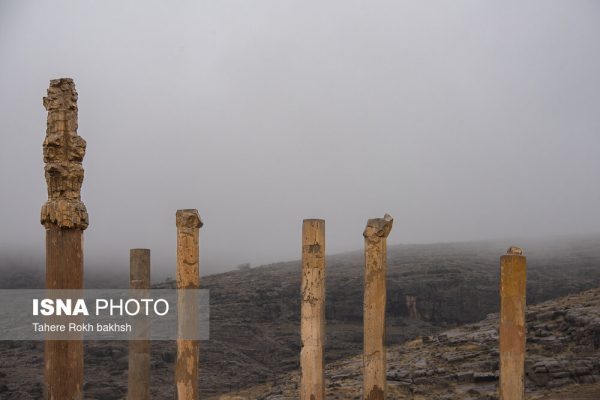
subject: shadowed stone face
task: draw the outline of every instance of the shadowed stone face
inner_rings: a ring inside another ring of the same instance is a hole
[[[86,141],[77,134],[77,93],[72,79],[64,78],[51,81],[47,95],[43,100],[44,106],[48,112],[46,136],[43,145],[43,154],[45,166],[45,175],[48,191],[48,201],[42,206],[41,215],[41,223],[47,227],[55,226],[66,229],[86,229],[88,225],[88,215],[84,204],[81,200],[80,195],[84,174],[82,163],[85,153]]]
[[[378,242],[382,239],[386,239],[392,229],[393,219],[389,214],[385,214],[384,218],[369,219],[365,228],[363,235],[368,241],[373,242]]]
[[[384,393],[382,389],[377,386],[375,386],[368,395],[367,400],[384,400]]]
[[[197,210],[193,209],[185,209],[183,210],[178,210],[176,213],[176,226],[182,228],[200,228],[204,225],[199,215]]]

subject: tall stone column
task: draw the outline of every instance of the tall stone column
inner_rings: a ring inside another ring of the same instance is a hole
[[[186,326],[193,326],[199,322],[198,310],[190,313],[190,298],[194,297],[181,294],[178,301],[178,329],[180,337],[177,341],[177,356],[175,370],[177,400],[195,400],[199,399],[198,376],[199,352],[199,340],[181,339],[181,333],[186,331]],[[177,236],[177,289],[198,289],[200,284],[199,267],[199,229],[203,224],[197,210],[193,209],[178,210],[176,214]]]
[[[139,340],[129,340],[129,347],[128,386],[128,400],[150,400],[150,343],[148,339],[139,338]],[[135,290],[139,293],[150,289],[151,282],[150,249],[130,249],[130,288]],[[149,322],[147,316],[140,316],[135,322],[135,331],[140,332],[147,331],[149,327]]]
[[[526,257],[522,255],[522,250],[517,247],[510,247],[505,255],[501,257],[500,286],[500,325],[499,329],[500,341],[500,400],[524,400],[524,370],[526,333],[525,318],[526,296]]]
[[[88,227],[88,216],[85,205],[81,200],[80,193],[84,175],[82,164],[87,142],[77,134],[78,122],[77,94],[73,80],[68,78],[50,80],[47,96],[43,98],[43,105],[48,112],[46,135],[43,145],[43,154],[48,194],[48,199],[41,209],[41,222],[46,230],[46,288],[51,289],[81,289],[83,285],[83,231]],[[44,390],[45,398],[49,400],[81,400],[83,380],[83,342],[79,340],[47,340],[45,344],[45,385]]]
[[[384,218],[369,219],[363,234],[365,241],[365,268],[364,315],[364,340],[363,369],[364,373],[363,392],[363,398],[367,400],[385,400],[387,379],[386,370],[386,347],[385,343],[386,311],[387,238],[392,228],[393,220],[390,215],[385,214]]]
[[[302,374],[301,379],[300,400],[323,400],[325,396],[324,371],[324,353],[323,349],[325,337],[325,221],[318,219],[307,219],[303,221],[302,238],[302,274],[301,291],[302,295],[301,314],[301,336],[302,346],[300,358]]]

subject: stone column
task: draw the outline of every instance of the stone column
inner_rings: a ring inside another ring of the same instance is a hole
[[[323,349],[325,337],[325,221],[318,219],[307,219],[303,221],[302,238],[302,274],[301,291],[302,295],[301,316],[301,336],[302,346],[300,358],[302,374],[301,381],[300,400],[324,400],[325,396],[324,371],[324,353]]]
[[[81,289],[83,285],[83,231],[88,227],[88,216],[85,205],[81,200],[80,193],[84,175],[82,164],[87,142],[77,134],[78,122],[77,94],[73,80],[68,78],[50,80],[47,96],[43,98],[43,105],[48,112],[46,134],[43,146],[43,154],[48,192],[48,199],[41,209],[41,222],[46,230],[46,288],[51,289]],[[44,395],[47,400],[81,400],[83,380],[83,342],[79,340],[47,340],[45,344],[45,380]]]
[[[384,400],[386,395],[386,347],[385,343],[386,313],[386,283],[387,261],[387,248],[386,241],[392,227],[393,221],[391,215],[385,214],[384,218],[369,219],[363,234],[365,241],[365,273],[364,310],[364,340],[363,369],[364,373],[363,392],[363,398],[367,400]]]
[[[200,281],[199,270],[199,229],[203,224],[197,210],[193,209],[178,210],[176,214],[177,236],[177,289],[198,289]],[[199,350],[199,341],[178,338],[177,343],[177,356],[175,369],[176,389],[177,400],[195,400],[199,399],[198,376]],[[186,305],[181,294],[178,301],[178,330],[181,334],[185,329],[185,324],[192,326],[197,323],[199,317],[196,313],[187,313],[182,310],[189,310],[190,303]]]
[[[150,340],[138,338],[140,340],[129,340],[129,347],[128,386],[128,400],[150,400]],[[130,249],[130,288],[136,290],[137,295],[149,289],[151,284],[150,249]],[[142,316],[134,321],[136,333],[149,330],[149,322],[146,316]]]
[[[525,318],[526,296],[526,257],[522,255],[522,250],[517,247],[510,247],[505,255],[501,257],[500,286],[500,325],[499,329],[500,341],[500,400],[524,400],[524,368],[526,335]]]

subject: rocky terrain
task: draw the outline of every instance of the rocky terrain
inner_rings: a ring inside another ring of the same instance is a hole
[[[201,277],[201,286],[211,290],[211,339],[201,343],[201,368],[200,385],[202,397],[214,396],[265,383],[278,384],[285,374],[299,368],[299,299],[300,279],[299,262],[295,261]],[[421,336],[436,336],[441,330],[480,320],[498,310],[498,281],[499,257],[513,241],[427,245],[408,245],[390,246],[388,258],[388,345],[396,345]],[[528,276],[527,297],[530,304],[600,286],[600,237],[561,238],[545,242],[514,241],[524,247],[528,260]],[[362,251],[327,257],[327,324],[326,361],[330,363],[359,355],[362,349],[362,302],[363,268]],[[38,399],[41,392],[43,357],[43,343],[21,342],[0,342],[0,399]],[[126,393],[127,371],[127,342],[85,342],[85,372],[86,398],[99,400],[122,399]],[[152,392],[157,399],[173,398],[174,342],[152,342]],[[10,269],[0,267],[3,287],[41,287],[42,276],[12,263]],[[127,287],[128,283],[100,276],[95,280],[86,282],[87,287]],[[156,284],[155,287],[173,287],[173,281]]]
[[[578,294],[528,307],[527,312],[526,395],[528,399],[600,399],[600,287]],[[492,314],[482,321],[445,331],[436,335],[421,337],[409,342],[388,349],[388,383],[389,397],[395,399],[417,399],[440,400],[463,399],[497,399],[498,375],[498,314]],[[361,371],[362,359],[358,356],[350,359],[335,362],[327,365],[327,399],[360,399],[362,379]],[[265,385],[218,398],[222,400],[233,399],[279,400],[298,399],[299,372],[295,372],[281,379],[279,384]]]

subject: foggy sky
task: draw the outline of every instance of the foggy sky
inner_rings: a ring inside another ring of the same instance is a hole
[[[197,207],[206,225],[201,229],[201,270],[209,273],[248,261],[257,264],[299,258],[302,218],[326,218],[328,254],[361,248],[366,219],[389,213],[396,219],[389,243],[413,243],[600,232],[600,3],[596,1],[475,1],[429,2],[240,0],[236,1],[1,1],[0,6],[0,251],[44,252],[44,230],[39,221],[39,210],[47,197],[42,158],[46,113],[41,103],[51,78],[74,77],[79,95],[79,134],[88,142],[82,196],[91,217],[85,236],[86,259],[101,265],[127,267],[129,247],[151,247],[154,267],[175,271],[175,210]]]

